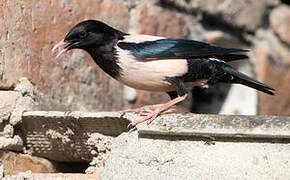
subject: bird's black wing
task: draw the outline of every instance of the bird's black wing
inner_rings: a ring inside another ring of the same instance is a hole
[[[152,59],[157,58],[155,59],[166,58],[217,58],[226,61],[230,61],[247,58],[248,56],[241,54],[233,54],[231,53],[247,52],[248,50],[230,48],[226,48],[214,46],[206,43],[192,40],[177,39],[173,39],[161,39],[153,41],[147,41],[139,43],[129,42],[120,42],[117,44],[121,49],[128,50],[137,58],[144,59],[148,59],[146,58]]]

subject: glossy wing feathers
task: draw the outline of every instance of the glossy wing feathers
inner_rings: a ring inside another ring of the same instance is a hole
[[[154,41],[147,41],[140,43],[126,42],[122,42],[118,43],[118,46],[123,49],[131,51],[132,55],[133,55],[137,58],[147,59],[148,58],[189,58],[217,58],[226,61],[230,61],[242,59],[249,57],[247,55],[239,54],[231,54],[236,53],[247,52],[248,50],[230,48],[226,48],[215,46],[202,42],[192,40],[174,39],[161,39]]]

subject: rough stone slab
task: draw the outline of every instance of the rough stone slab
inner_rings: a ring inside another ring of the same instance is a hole
[[[121,118],[119,113],[107,112],[94,113],[76,112],[39,111],[33,111],[31,112],[24,112],[22,118],[22,123],[21,127],[23,132],[24,141],[28,150],[27,151],[33,155],[44,157],[57,161],[76,162],[91,161],[94,156],[99,156],[109,151],[113,138],[123,132],[128,131],[127,125],[130,124],[128,120]]]
[[[226,142],[218,141],[214,142],[198,141],[183,139],[175,140],[140,138],[137,131],[132,133],[124,133],[117,137],[114,144],[112,146],[112,150],[110,156],[106,162],[105,169],[101,175],[101,179],[111,179],[109,180],[120,179],[132,180],[138,179],[142,180],[161,179],[210,179],[214,180],[235,179],[289,179],[290,175],[290,143],[238,142]]]
[[[184,115],[180,114],[163,115],[154,121],[148,126],[145,124],[139,124],[137,127],[139,134],[159,135],[178,136],[194,136],[217,137],[233,137],[258,138],[256,137],[265,138],[285,138],[290,139],[290,116],[256,116],[234,115],[216,115],[194,114],[189,113]]]

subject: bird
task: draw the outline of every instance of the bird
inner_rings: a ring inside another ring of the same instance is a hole
[[[124,110],[120,113],[135,112],[143,117],[130,123],[133,126],[146,121],[148,125],[161,114],[173,112],[175,105],[185,100],[188,96],[188,88],[198,86],[203,87],[220,83],[241,84],[273,96],[275,89],[246,75],[234,69],[228,62],[249,58],[246,54],[249,50],[242,49],[221,47],[199,41],[194,40],[171,38],[140,34],[131,34],[123,32],[102,22],[97,20],[89,19],[76,24],[66,35],[66,36],[53,47],[52,52],[61,47],[64,48],[57,54],[56,58],[68,51],[74,49],[81,49],[89,53],[96,64],[106,73],[118,81],[132,88],[148,91],[166,92],[169,96],[171,100],[165,103],[144,106],[137,108]]]

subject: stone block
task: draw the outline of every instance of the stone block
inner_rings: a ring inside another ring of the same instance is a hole
[[[74,112],[40,111],[31,111],[29,112],[23,112],[21,128],[23,134],[23,138],[26,143],[26,147],[32,155],[44,157],[48,159],[60,162],[89,162],[93,160],[93,156],[99,158],[95,160],[95,165],[102,168],[104,160],[107,158],[111,144],[115,137],[123,132],[128,131],[127,125],[130,123],[126,118],[121,118],[119,113],[104,112],[96,113]]]

